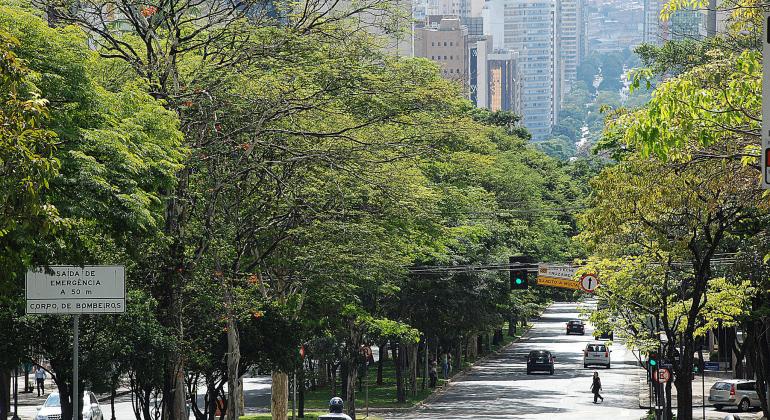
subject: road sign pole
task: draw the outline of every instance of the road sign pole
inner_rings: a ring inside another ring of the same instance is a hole
[[[73,381],[72,394],[73,420],[79,420],[79,402],[80,400],[78,383],[79,375],[79,315],[74,315],[73,318]]]

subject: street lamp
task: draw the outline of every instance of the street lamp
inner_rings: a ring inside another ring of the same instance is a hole
[[[14,414],[11,420],[20,420],[20,419],[18,415],[18,363],[14,371]]]

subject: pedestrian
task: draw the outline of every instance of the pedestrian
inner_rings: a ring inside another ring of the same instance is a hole
[[[440,356],[440,357],[442,368],[443,377],[446,381],[448,379],[449,369],[449,356],[447,352],[443,350]]]
[[[447,352],[447,361],[448,375],[451,375],[452,373],[452,357],[451,352]]]
[[[46,376],[45,372],[42,367],[38,366],[35,371],[35,378],[37,386],[37,397],[45,396],[44,384],[45,382]]]
[[[430,388],[435,388],[437,383],[437,361],[434,359],[432,359],[430,365],[429,373],[430,381]]]
[[[595,405],[597,402],[597,398],[601,399],[602,403],[604,399],[600,394],[601,389],[602,391],[602,387],[598,372],[594,372],[593,377],[592,385],[591,386],[591,390],[594,396],[594,401]]]
[[[342,399],[338,397],[335,397],[330,400],[329,409],[330,413],[319,416],[319,420],[329,420],[333,419],[352,420],[349,416],[343,413],[344,409],[344,403]]]

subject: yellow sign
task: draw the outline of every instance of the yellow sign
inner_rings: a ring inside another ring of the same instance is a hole
[[[580,282],[574,280],[561,278],[552,277],[548,277],[539,275],[537,278],[537,285],[556,287],[571,289],[580,289]]]

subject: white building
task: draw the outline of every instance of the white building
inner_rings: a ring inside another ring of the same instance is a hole
[[[503,49],[517,51],[520,57],[522,80],[522,110],[524,126],[532,133],[534,139],[545,139],[558,118],[561,94],[563,69],[560,44],[559,15],[560,9],[559,0],[504,0],[504,30]]]

